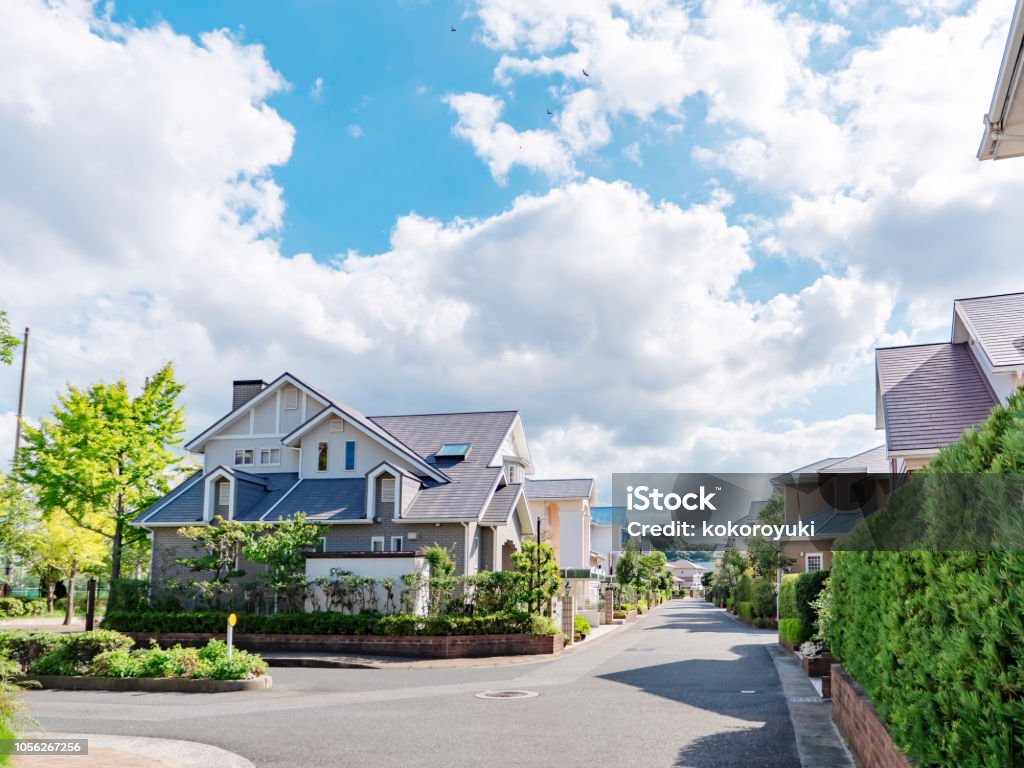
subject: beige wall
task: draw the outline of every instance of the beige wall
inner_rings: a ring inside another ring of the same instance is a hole
[[[782,549],[783,556],[793,562],[789,567],[789,573],[802,573],[806,571],[806,555],[810,553],[823,554],[823,569],[827,570],[831,568],[832,563],[831,540],[815,540],[811,541],[794,541],[786,542]]]

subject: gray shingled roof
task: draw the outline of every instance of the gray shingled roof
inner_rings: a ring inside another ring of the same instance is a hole
[[[830,508],[801,519],[800,522],[807,525],[814,524],[814,534],[812,538],[834,538],[850,532],[865,518],[860,512],[839,512]]]
[[[890,470],[887,458],[886,445],[880,445],[836,462],[828,465],[819,471],[827,474],[834,473],[850,473],[887,474]]]
[[[267,522],[291,518],[299,512],[305,513],[308,520],[325,523],[366,519],[366,508],[365,503],[366,483],[364,478],[319,478],[315,479],[303,479],[266,518]]]
[[[487,466],[502,444],[518,413],[514,411],[487,412],[373,417],[371,420],[424,458],[430,458],[444,443],[471,443],[469,453],[463,461],[437,460],[434,465],[450,478],[450,483],[428,483],[421,489],[412,505],[405,512],[402,518],[413,520],[433,520],[442,519],[471,520],[479,517],[491,491],[496,485],[502,468]]]
[[[149,508],[136,519],[136,523],[151,523],[198,522],[202,520],[203,502],[203,475],[202,471],[197,471],[173,489],[164,497]]]
[[[241,521],[257,521],[279,501],[295,484],[298,480],[298,473],[268,473],[259,477],[265,482],[260,493],[252,498],[245,504],[240,503],[242,485],[239,483],[239,489],[236,493],[236,510],[234,518]]]
[[[977,336],[982,348],[994,366],[1024,366],[1024,293],[999,295],[955,300],[955,306],[959,309]]]
[[[888,452],[934,449],[955,442],[964,431],[985,419],[998,400],[981,371],[966,344],[939,343],[913,346],[882,348],[876,349],[876,366],[881,394]]]
[[[521,484],[504,485],[497,489],[481,519],[481,523],[502,524],[507,522],[513,510],[521,489]]]
[[[573,479],[528,479],[526,485],[526,494],[528,499],[536,499],[540,500],[549,499],[555,500],[560,499],[580,499],[589,498],[593,490],[594,481],[590,478],[575,478]]]

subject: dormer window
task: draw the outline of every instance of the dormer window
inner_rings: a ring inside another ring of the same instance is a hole
[[[517,464],[507,464],[505,467],[506,480],[508,484],[518,484],[522,483],[522,467]]]
[[[464,460],[466,457],[471,447],[470,443],[445,443],[435,454],[435,459]]]
[[[235,451],[234,460],[235,466],[242,466],[253,465],[254,461],[254,453],[253,449],[240,449]]]

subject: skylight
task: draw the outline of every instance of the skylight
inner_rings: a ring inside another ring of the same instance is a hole
[[[467,443],[445,443],[435,454],[435,458],[442,459],[442,458],[453,459],[464,459],[470,450],[471,444]]]

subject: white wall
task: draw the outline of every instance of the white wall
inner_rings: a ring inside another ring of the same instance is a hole
[[[347,422],[342,432],[331,432],[329,424],[331,418],[327,419],[303,436],[301,443],[302,450],[301,473],[304,478],[347,477],[361,477],[383,461],[387,461],[400,468],[410,471],[414,468],[409,462]],[[350,471],[344,470],[346,446],[347,441],[354,441],[356,444],[355,469]],[[328,468],[325,473],[318,470],[318,446],[320,442],[328,442]]]
[[[330,573],[334,569],[350,572],[361,576],[375,578],[378,582],[390,576],[395,579],[394,591],[396,606],[401,607],[401,595],[405,588],[401,577],[411,573],[420,573],[424,581],[424,586],[420,593],[419,603],[416,607],[415,614],[426,615],[427,601],[427,590],[425,584],[428,573],[428,566],[425,558],[419,557],[337,557],[338,558],[307,558],[306,563],[306,580],[310,581],[321,577],[333,580],[337,578]],[[386,597],[386,590],[379,584],[376,588],[379,610],[383,613]],[[312,604],[307,602],[306,611],[312,610]],[[320,600],[322,604],[326,604],[321,592]]]

